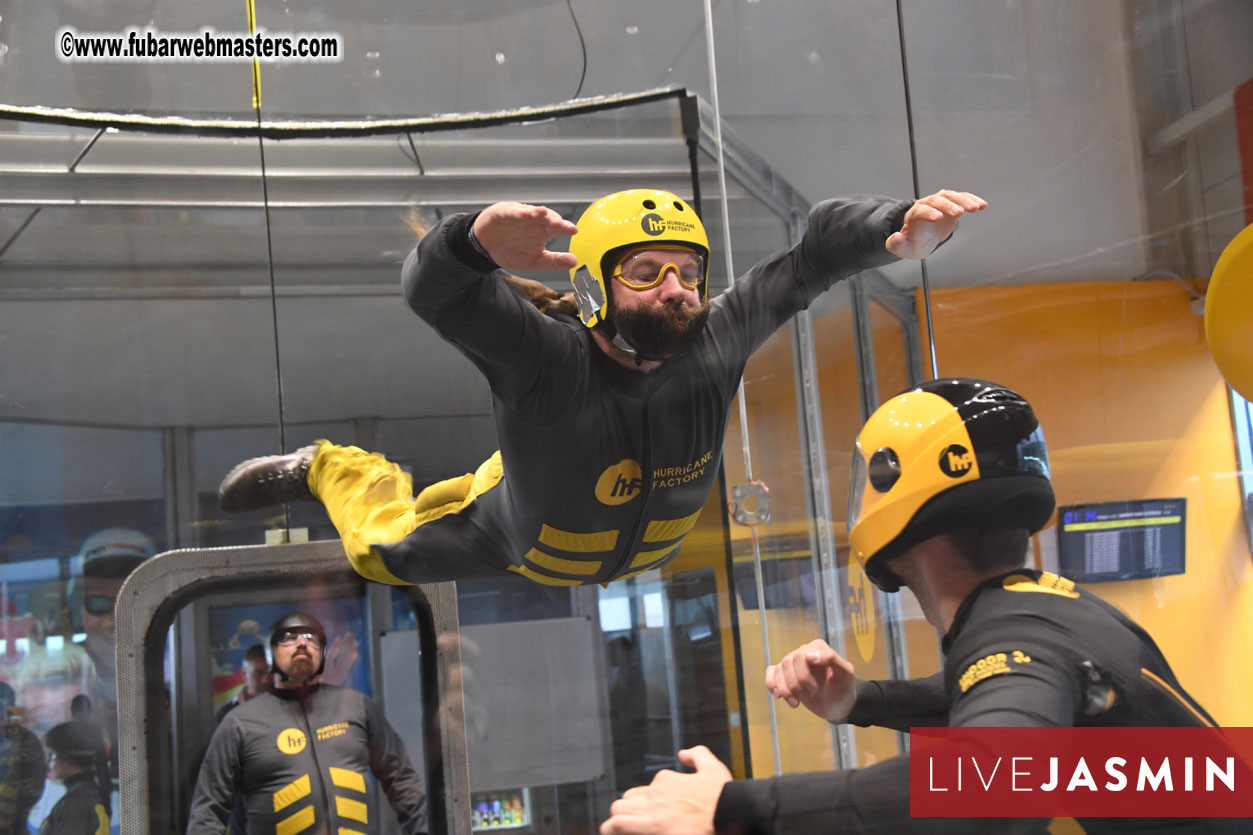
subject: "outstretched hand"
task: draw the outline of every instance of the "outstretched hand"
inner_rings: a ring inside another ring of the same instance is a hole
[[[577,226],[561,217],[558,213],[545,207],[513,202],[503,202],[491,205],[480,213],[473,225],[474,236],[496,264],[505,269],[514,270],[567,270],[574,267],[577,259],[570,253],[549,251],[546,244],[552,238],[576,233]]]
[[[946,190],[942,190],[937,193],[918,199],[906,213],[901,230],[892,234],[886,241],[887,250],[900,258],[918,260],[926,257],[952,234],[960,217],[965,213],[981,211],[987,207],[987,202],[973,193]]]
[[[854,668],[852,664],[836,652],[824,640],[816,639],[787,654],[778,663],[768,667],[765,677],[766,688],[777,698],[784,699],[793,708],[803,705],[816,715],[830,722],[844,721],[850,713],[856,699]]]
[[[706,747],[699,745],[678,752],[679,759],[685,765],[694,769],[694,773],[679,773],[668,769],[657,772],[651,784],[629,789],[610,808],[611,817],[600,826],[600,835],[714,835],[713,818],[724,785],[732,779],[731,771]]]

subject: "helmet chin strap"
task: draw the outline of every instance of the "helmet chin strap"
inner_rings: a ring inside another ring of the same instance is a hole
[[[662,360],[650,356],[642,352],[634,346],[623,336],[614,323],[613,318],[614,305],[611,298],[605,318],[596,326],[603,329],[607,334],[611,334],[610,343],[624,354],[628,359],[633,360],[636,366],[640,366],[645,362],[661,362]]]
[[[633,347],[620,333],[615,333],[611,341],[612,344],[634,361],[637,366],[641,365],[646,361],[653,361]]]

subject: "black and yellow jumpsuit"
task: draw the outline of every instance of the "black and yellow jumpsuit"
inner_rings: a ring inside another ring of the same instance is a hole
[[[981,584],[963,601],[942,644],[946,659],[941,674],[912,681],[859,682],[850,724],[907,730],[912,726],[1024,727],[1039,726],[1213,726],[1213,720],[1181,686],[1151,637],[1123,613],[1069,580],[1050,573],[1022,569]],[[1048,822],[971,819],[923,819],[910,817],[908,757],[900,756],[865,768],[732,782],[725,785],[714,816],[717,833],[743,835],[826,832],[858,833],[1047,831]],[[1085,832],[1250,832],[1248,820],[1155,820],[1128,818],[1077,821]]]
[[[67,792],[54,806],[39,828],[38,835],[107,835],[110,831],[110,817],[101,801],[101,795],[94,777],[89,774],[81,773],[70,777],[65,782]]]
[[[376,835],[379,831],[379,817],[368,775],[372,774],[388,798],[404,835],[427,833],[425,792],[400,740],[375,702],[353,689],[321,684],[297,690],[272,689],[230,711],[215,731],[202,764],[192,803],[187,835],[218,835],[225,832],[236,791],[245,796],[247,835],[297,835],[304,832],[329,832],[341,835]]]
[[[747,359],[771,334],[841,278],[896,260],[883,246],[913,202],[866,196],[826,201],[811,210],[806,233],[798,244],[756,265],[729,290],[712,300],[706,327],[690,349],[648,374],[624,368],[607,357],[579,321],[543,315],[493,273],[493,264],[473,251],[466,236],[474,215],[454,215],[432,228],[405,262],[401,283],[410,306],[479,368],[490,386],[500,451],[474,473],[430,486],[414,500],[410,477],[380,456],[319,441],[307,482],[325,506],[357,571],[370,579],[391,583],[439,581],[509,571],[550,586],[602,583],[656,568],[674,557],[715,485],[730,408]]]

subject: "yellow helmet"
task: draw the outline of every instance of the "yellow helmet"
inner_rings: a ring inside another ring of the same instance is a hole
[[[1207,344],[1220,371],[1231,387],[1246,399],[1253,399],[1253,353],[1250,349],[1249,333],[1253,324],[1253,225],[1249,225],[1227,245],[1216,264],[1206,293],[1204,323]]]
[[[569,250],[579,261],[570,273],[578,306],[579,318],[587,327],[593,327],[605,319],[609,296],[606,278],[629,248],[654,244],[676,244],[689,247],[699,252],[704,260],[704,273],[700,293],[703,301],[707,293],[709,249],[705,229],[692,207],[673,193],[654,189],[632,189],[608,195],[594,202],[579,219],[577,233],[571,237]]]
[[[970,378],[949,378],[923,383],[886,401],[868,420],[857,439],[849,497],[850,546],[869,578],[883,591],[897,591],[903,582],[886,567],[888,561],[931,537],[965,528],[1023,527],[1034,533],[1046,524],[1055,506],[1042,430],[1029,404],[1018,394],[995,383]]]

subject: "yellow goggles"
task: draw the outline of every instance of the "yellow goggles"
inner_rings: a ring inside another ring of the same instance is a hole
[[[682,286],[689,290],[697,290],[704,278],[704,258],[699,254],[685,247],[653,247],[631,253],[616,268],[612,277],[631,289],[639,291],[650,289],[661,283],[668,271],[673,270]]]

